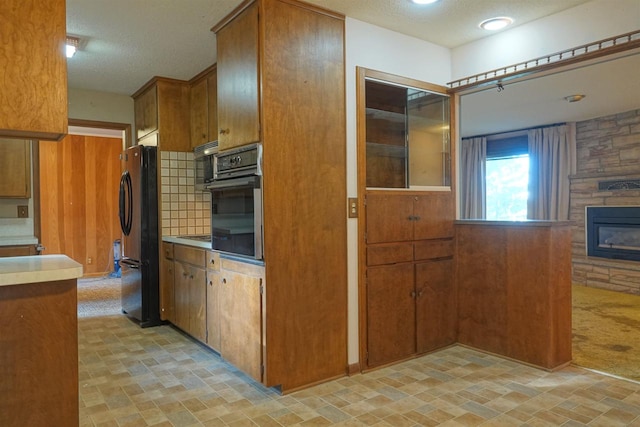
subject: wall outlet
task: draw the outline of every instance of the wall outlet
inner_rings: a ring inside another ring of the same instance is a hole
[[[92,260],[93,261],[91,257],[88,257],[87,259],[87,263],[88,265],[92,264]]]
[[[24,205],[20,205],[18,206],[17,207],[17,217],[20,218],[28,218],[28,206]]]

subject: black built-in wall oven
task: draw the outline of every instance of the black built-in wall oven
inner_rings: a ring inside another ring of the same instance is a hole
[[[263,259],[262,204],[262,148],[260,144],[251,145],[231,150],[220,152],[215,155],[215,167],[216,173],[212,182],[205,186],[211,191],[211,229],[212,249],[232,254],[254,258],[259,260]]]

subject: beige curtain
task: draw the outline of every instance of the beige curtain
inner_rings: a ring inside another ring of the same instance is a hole
[[[570,199],[569,176],[575,172],[576,143],[575,138],[575,123],[538,129],[528,130],[529,160],[530,164],[529,181],[528,218],[542,220],[569,220],[569,203]]]
[[[462,219],[486,219],[486,137],[474,138],[465,139],[461,140],[460,167],[461,207],[460,215]]]

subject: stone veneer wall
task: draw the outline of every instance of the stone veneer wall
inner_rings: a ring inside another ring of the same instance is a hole
[[[577,173],[571,177],[571,192],[570,219],[574,222],[572,244],[573,283],[640,295],[640,262],[613,260],[586,256],[585,235],[585,206],[614,206],[631,205],[640,206],[640,190],[598,190],[598,183],[602,181],[631,180],[640,180],[640,109],[576,123],[577,158]]]
[[[161,151],[161,162],[160,166],[161,176],[161,227],[163,236],[193,235],[210,234],[211,205],[211,197],[209,192],[195,191],[194,186],[194,167],[193,152],[179,152]]]

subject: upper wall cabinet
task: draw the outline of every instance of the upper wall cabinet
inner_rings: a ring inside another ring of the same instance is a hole
[[[217,69],[215,64],[205,70],[190,81],[190,137],[192,149],[198,146],[218,139],[217,98]]]
[[[185,81],[154,77],[132,96],[134,100],[136,143],[144,145],[155,145],[165,151],[190,151],[189,127],[190,123],[189,114],[189,85]]]
[[[260,99],[258,82],[259,70],[259,63],[258,14],[259,4],[256,2],[244,10],[233,21],[216,31],[217,43],[217,62],[218,84],[217,92],[218,118],[218,142],[220,151],[259,141],[261,140],[260,129]]]
[[[366,184],[367,188],[400,188],[425,189],[450,185],[450,162],[449,97],[439,88],[414,87],[394,81],[393,76],[387,76],[391,81],[382,81],[377,78],[367,78],[365,83],[366,111]]]
[[[31,141],[14,139],[0,139],[0,198],[30,198],[30,191],[31,175],[30,170],[31,160],[30,153]]]
[[[0,4],[0,31],[2,35],[0,46],[0,114],[0,136],[36,139],[59,140],[67,133],[68,114],[67,97],[67,66],[64,51],[66,32],[66,21],[65,0],[51,0],[44,2],[25,2],[21,0],[3,0]]]

